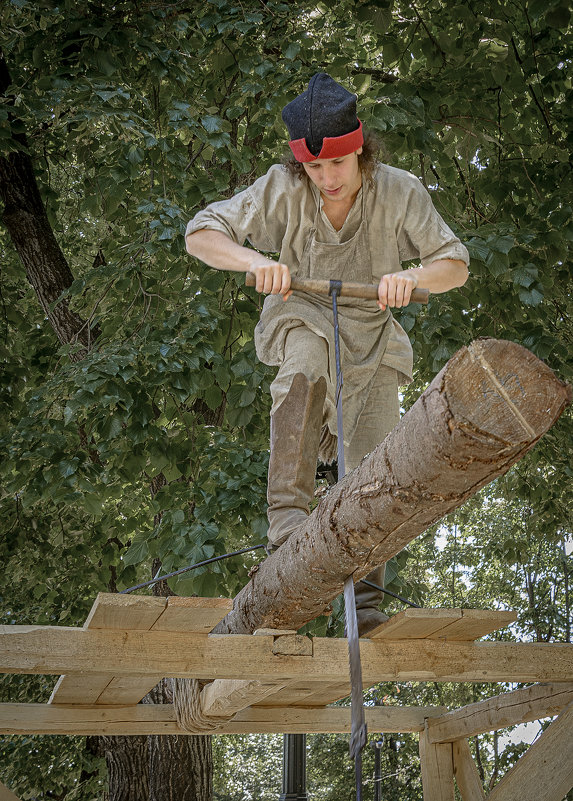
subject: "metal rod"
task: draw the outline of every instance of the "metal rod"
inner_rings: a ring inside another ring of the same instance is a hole
[[[422,608],[421,606],[391,591],[384,588],[379,585],[364,578],[365,579],[361,579],[362,583],[363,583],[388,595],[406,604],[411,607],[418,608]]]
[[[263,544],[260,544],[246,548],[202,561],[167,574],[155,578],[149,581],[141,583],[120,592],[119,594],[126,594],[138,589],[144,588],[152,585],[160,581],[168,579],[194,569],[228,558],[239,555],[258,549],[267,547]]]

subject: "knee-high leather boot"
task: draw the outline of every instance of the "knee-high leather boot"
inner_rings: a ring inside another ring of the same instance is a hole
[[[355,594],[359,637],[365,636],[369,632],[382,623],[388,620],[388,616],[381,612],[378,608],[385,594],[376,589],[365,584],[361,579],[355,585]],[[385,571],[385,563],[384,563],[369,573],[365,578],[381,587],[384,587]]]
[[[268,475],[268,488],[267,492],[268,508],[267,513],[269,521],[268,537],[271,549],[284,543],[293,530],[304,522],[309,513],[309,505],[314,493],[314,486],[326,388],[326,381],[323,376],[313,383],[302,373],[296,373],[286,397],[271,418],[271,444]]]

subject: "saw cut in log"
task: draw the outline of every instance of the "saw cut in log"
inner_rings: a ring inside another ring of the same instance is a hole
[[[461,349],[446,365],[396,427],[358,467],[334,486],[304,523],[259,569],[235,599],[233,610],[213,629],[214,633],[251,633],[260,628],[297,629],[325,612],[331,600],[341,592],[345,579],[352,574],[356,582],[374,567],[391,558],[423,532],[521,459],[553,424],[571,400],[571,388],[559,380],[547,366],[526,349],[512,342],[482,338]]]

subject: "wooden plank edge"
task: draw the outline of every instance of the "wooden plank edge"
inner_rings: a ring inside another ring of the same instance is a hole
[[[0,705],[0,734],[26,735],[35,734],[116,735],[167,734],[187,734],[177,724],[173,705],[144,704],[129,706],[81,706],[9,703]],[[265,733],[348,733],[350,729],[350,707],[303,708],[259,707],[243,710],[231,721],[211,733],[216,734]],[[440,712],[440,707],[364,707],[367,724],[371,732],[418,732],[423,730],[425,718]]]

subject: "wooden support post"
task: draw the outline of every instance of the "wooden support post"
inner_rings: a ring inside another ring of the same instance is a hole
[[[573,701],[563,712],[559,715],[494,788],[488,797],[488,801],[561,801],[573,787]]]
[[[452,745],[454,776],[461,796],[464,801],[485,801],[486,797],[483,788],[476,765],[471,754],[468,740],[464,739],[456,741]]]
[[[553,424],[571,399],[571,389],[557,379],[550,369],[530,352],[514,343],[484,338],[464,347],[452,358],[387,438],[353,471],[333,487],[310,516],[260,568],[235,599],[233,610],[213,629],[214,633],[250,633],[261,627],[297,629],[324,612],[331,600],[341,592],[345,580],[350,574],[358,581],[373,567],[388,560],[421,533],[519,460]]]
[[[420,735],[419,747],[424,801],[454,801],[454,780],[452,747],[451,743],[439,744],[434,744],[429,741],[426,728]]]

